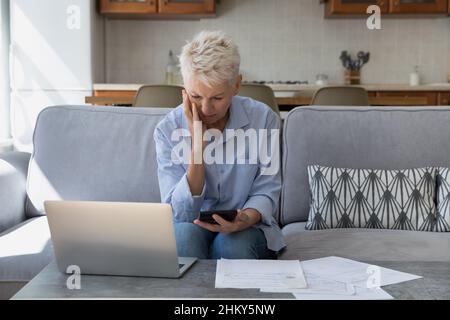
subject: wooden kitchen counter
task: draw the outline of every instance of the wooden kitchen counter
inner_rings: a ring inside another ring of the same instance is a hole
[[[359,85],[368,91],[370,104],[376,106],[401,106],[450,105],[450,84],[440,84],[413,86],[398,84],[381,84]],[[136,93],[143,84],[93,84],[94,96],[84,98],[87,104],[101,105],[132,105]],[[309,105],[314,92],[322,86],[314,85],[297,85],[275,84],[266,84],[274,90],[277,102],[280,107],[280,110],[287,111],[296,106],[305,105]]]
[[[450,92],[450,83],[443,83],[439,84],[424,85],[414,86],[410,86],[406,84],[377,84],[357,85],[357,87],[362,87],[369,91],[439,91],[446,91]],[[92,89],[99,91],[137,91],[143,84],[94,84]],[[281,91],[315,91],[324,86],[313,85],[279,84],[266,84],[270,87],[276,92]]]

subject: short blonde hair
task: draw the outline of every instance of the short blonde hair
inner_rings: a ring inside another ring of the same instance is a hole
[[[210,87],[229,81],[230,85],[234,84],[239,74],[240,62],[240,56],[238,48],[232,39],[220,31],[202,31],[183,47],[180,57],[180,65],[184,83],[194,75],[200,78],[201,82]]]

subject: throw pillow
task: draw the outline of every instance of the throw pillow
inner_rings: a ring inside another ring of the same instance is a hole
[[[435,231],[440,232],[450,232],[450,168],[438,168],[437,175],[437,217],[435,227]]]
[[[345,169],[313,165],[308,167],[308,171],[311,196],[311,205],[306,229],[313,230],[332,228],[365,228],[433,231],[436,220],[436,206],[434,201],[436,192],[436,169],[432,167],[400,170]]]

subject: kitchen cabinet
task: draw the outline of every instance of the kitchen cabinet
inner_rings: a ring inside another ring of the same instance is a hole
[[[325,16],[329,17],[350,16],[348,15],[359,16],[367,16],[366,11],[367,7],[371,5],[378,5],[380,8],[382,13],[389,15],[414,14],[423,15],[432,14],[447,14],[450,9],[450,0],[324,0],[321,2],[326,2],[325,7]]]
[[[94,94],[93,97],[87,97],[85,102],[95,105],[132,105],[134,101],[135,97],[137,93],[137,90],[94,90]]]
[[[437,105],[438,96],[438,92],[428,91],[379,91],[376,96],[378,98],[395,98],[401,101],[410,102],[406,104],[413,105]]]
[[[115,15],[130,14],[139,15],[152,14],[157,13],[157,0],[100,0],[100,13],[106,15]]]
[[[440,92],[439,95],[438,99],[439,105],[446,106],[450,106],[450,93],[448,92]]]
[[[216,11],[216,0],[100,0],[100,13],[112,18],[127,18],[131,19],[136,18],[153,18],[155,19],[168,17],[169,18],[182,18],[187,17],[196,18],[214,16]]]
[[[159,7],[158,12],[162,13],[173,14],[215,14],[215,0],[159,0]]]
[[[389,12],[394,14],[398,13],[402,14],[407,13],[405,14],[426,13],[437,13],[435,14],[444,13],[448,13],[448,0],[390,0]]]
[[[368,6],[373,5],[378,5],[380,8],[382,13],[387,13],[389,8],[389,0],[327,0],[326,3],[326,16],[341,15],[366,15],[366,11]]]

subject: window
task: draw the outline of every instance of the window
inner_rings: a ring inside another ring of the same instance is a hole
[[[11,135],[10,134],[10,94],[9,71],[9,1],[0,1],[0,152],[4,150],[8,147]]]

